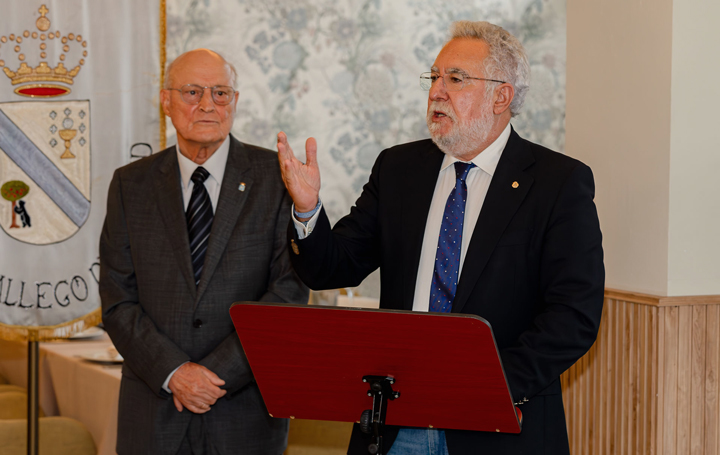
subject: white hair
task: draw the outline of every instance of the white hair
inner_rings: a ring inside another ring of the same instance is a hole
[[[192,52],[199,50],[198,48],[194,50],[188,51],[180,55],[167,65],[163,87],[165,89],[171,89],[172,81],[171,75],[177,62],[181,60],[187,53]],[[231,75],[231,85],[233,89],[236,89],[237,76],[237,72],[233,64],[228,61],[219,53],[210,49],[206,49],[221,58],[230,71]]]
[[[489,55],[483,60],[486,77],[505,81],[513,85],[515,93],[510,105],[510,110],[513,117],[519,113],[524,103],[525,97],[529,88],[530,66],[525,50],[519,40],[503,28],[485,21],[457,21],[452,24],[450,32],[450,40],[460,38],[480,39],[489,46]]]

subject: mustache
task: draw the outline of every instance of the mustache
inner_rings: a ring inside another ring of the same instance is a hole
[[[432,101],[428,107],[427,118],[429,120],[431,119],[435,112],[439,112],[445,115],[453,121],[456,121],[457,119],[456,115],[449,103],[436,101]]]

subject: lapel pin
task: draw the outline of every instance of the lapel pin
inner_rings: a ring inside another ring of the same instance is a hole
[[[512,184],[512,188],[516,189],[517,188],[519,187],[519,183],[516,181],[515,180]]]
[[[244,192],[246,188],[246,184],[243,182],[242,181],[239,185],[238,190],[242,192]]]

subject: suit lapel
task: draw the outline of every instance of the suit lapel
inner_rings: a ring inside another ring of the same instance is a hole
[[[155,190],[156,200],[160,216],[165,226],[168,238],[173,248],[174,256],[187,283],[192,296],[196,295],[196,288],[191,264],[188,233],[184,209],[176,150],[174,147],[169,150],[165,159],[158,167],[158,176],[155,180]]]
[[[461,312],[505,229],[522,203],[534,181],[533,177],[523,171],[534,163],[534,158],[522,140],[513,130],[495,171],[479,216],[466,254],[462,272],[453,304],[452,312]]]
[[[407,264],[402,264],[403,276],[403,309],[412,310],[415,290],[424,234],[428,215],[444,154],[428,139],[425,147],[417,154],[417,158],[409,163],[403,175],[405,193],[402,198],[403,204],[401,221],[403,237],[403,257]]]
[[[197,289],[197,295],[195,299],[195,308],[196,308],[216,270],[243,207],[253,189],[250,167],[250,160],[242,144],[231,136],[231,142],[226,166],[216,211],[214,218],[201,279]],[[241,182],[245,184],[244,191],[238,190]]]

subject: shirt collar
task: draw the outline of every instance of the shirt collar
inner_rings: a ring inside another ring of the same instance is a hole
[[[496,140],[474,158],[470,161],[476,166],[491,176],[493,176],[498,163],[504,149],[509,139],[511,131],[510,123],[508,123],[503,131],[496,139]],[[447,154],[446,153],[441,168],[441,172],[451,165],[453,165],[458,159]]]
[[[229,152],[230,140],[229,134],[221,145],[202,166],[209,172],[211,178],[215,179],[221,186]],[[181,181],[183,189],[187,189],[193,173],[199,165],[186,157],[180,152],[179,146],[176,146],[176,150],[181,177]]]

